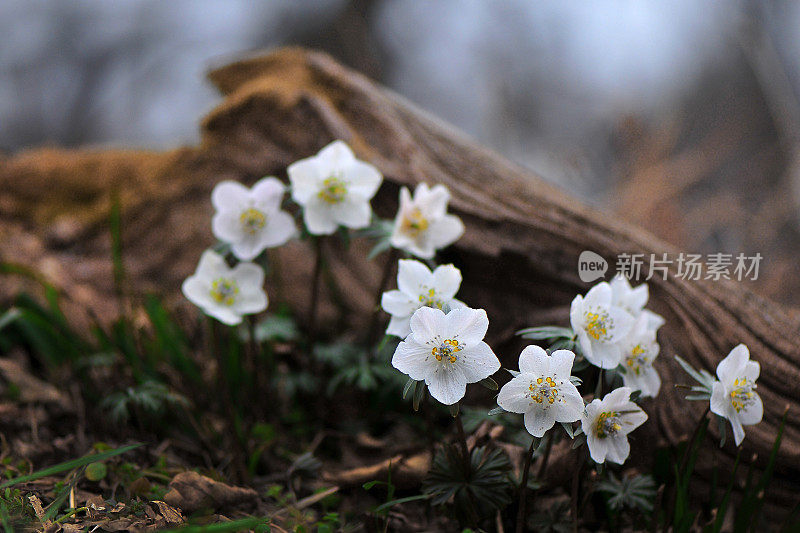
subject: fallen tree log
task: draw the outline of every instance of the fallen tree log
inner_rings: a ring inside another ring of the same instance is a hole
[[[578,279],[577,259],[582,250],[596,251],[613,265],[619,253],[644,253],[646,269],[649,253],[677,253],[671,246],[608,215],[588,208],[530,172],[479,146],[398,96],[343,67],[324,54],[286,48],[266,56],[241,61],[212,72],[210,77],[226,98],[203,120],[201,145],[163,153],[104,150],[34,150],[3,159],[0,174],[0,260],[20,262],[42,272],[65,291],[76,309],[88,304],[102,317],[116,313],[106,222],[114,190],[123,205],[123,237],[130,282],[134,291],[158,290],[179,299],[179,283],[192,272],[202,249],[211,244],[209,195],[214,184],[225,178],[251,183],[267,173],[285,177],[285,166],[338,138],[349,142],[359,157],[378,166],[387,179],[372,204],[380,216],[393,215],[400,186],[422,182],[446,184],[452,192],[452,208],[466,223],[467,233],[444,257],[461,267],[465,280],[460,297],[475,307],[484,307],[490,316],[490,340],[508,368],[515,368],[520,342],[512,333],[521,327],[567,321],[569,301],[589,287]],[[729,281],[692,281],[679,278],[671,265],[667,279],[651,279],[651,307],[668,320],[660,334],[662,353],[657,365],[665,383],[660,398],[643,404],[651,417],[636,440],[644,447],[678,442],[689,434],[704,407],[685,401],[672,384],[690,382],[671,356],[678,353],[693,365],[711,370],[738,343],[746,343],[762,367],[758,390],[766,406],[763,423],[748,429],[744,449],[757,453],[763,467],[785,406],[791,406],[769,500],[785,510],[800,489],[800,399],[796,385],[800,380],[800,313],[765,300]],[[339,283],[351,325],[367,320],[382,264],[364,261],[365,243],[358,243],[348,252],[332,250],[332,270]],[[293,243],[280,253],[284,272],[293,272],[282,292],[301,315],[306,306],[312,256],[302,243]],[[718,455],[722,469],[730,468],[735,451],[730,444]],[[6,283],[0,294],[6,298],[20,287]],[[336,314],[328,305],[327,320]]]

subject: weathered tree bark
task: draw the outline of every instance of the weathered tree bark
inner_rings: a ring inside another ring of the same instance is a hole
[[[136,290],[157,290],[178,297],[180,280],[192,272],[202,249],[211,243],[209,194],[214,184],[225,178],[251,183],[267,173],[283,176],[285,167],[294,160],[310,155],[335,138],[346,140],[360,157],[378,166],[387,178],[372,205],[382,217],[393,215],[400,186],[422,182],[446,184],[452,192],[452,208],[466,222],[466,234],[443,258],[460,266],[465,277],[460,297],[474,307],[484,307],[490,316],[490,338],[506,367],[514,369],[520,345],[512,333],[521,327],[567,321],[569,301],[589,288],[576,276],[579,252],[592,249],[614,264],[619,253],[677,253],[671,246],[636,228],[580,204],[535,175],[478,146],[408,102],[318,53],[286,48],[269,55],[235,63],[210,74],[226,99],[204,120],[201,145],[165,153],[37,150],[4,159],[0,173],[0,259],[25,263],[44,272],[78,304],[91,306],[100,313],[115,313],[106,223],[112,190],[118,190],[124,207],[124,242],[131,283]],[[760,298],[729,281],[683,281],[671,266],[668,278],[650,280],[652,308],[668,319],[660,334],[662,349],[657,365],[665,382],[658,400],[643,403],[651,419],[635,436],[633,445],[649,449],[662,442],[676,443],[689,434],[704,406],[685,401],[672,384],[691,382],[671,357],[675,354],[712,372],[720,359],[742,341],[762,367],[758,390],[766,407],[763,423],[747,429],[745,450],[758,452],[760,465],[766,460],[785,406],[791,407],[776,470],[777,482],[766,497],[784,509],[800,489],[800,314]],[[362,259],[366,245],[358,242],[348,253],[333,250],[332,272],[339,282],[350,325],[366,320],[382,265]],[[304,244],[294,243],[281,253],[287,285],[283,293],[303,316],[312,260]],[[722,468],[730,468],[735,451],[730,444],[718,455]],[[0,291],[5,298],[19,287],[6,285]],[[327,320],[336,314],[329,305]]]

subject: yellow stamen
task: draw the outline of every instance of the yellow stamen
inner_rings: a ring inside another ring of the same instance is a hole
[[[240,222],[247,233],[254,234],[263,228],[266,224],[266,215],[260,210],[253,208],[249,208],[240,214]]]
[[[318,197],[329,204],[339,204],[344,200],[347,194],[347,188],[345,182],[336,176],[329,176],[323,183],[323,188],[318,192]]]
[[[211,295],[216,302],[230,307],[234,302],[239,291],[238,285],[235,280],[223,278],[218,278],[212,282]]]

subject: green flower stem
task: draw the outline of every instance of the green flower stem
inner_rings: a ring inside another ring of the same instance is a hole
[[[455,419],[457,429],[464,462],[465,474],[469,475],[468,474],[470,470],[470,459],[468,446],[461,418],[460,410],[459,408],[459,413],[454,417]]]
[[[312,236],[311,238],[313,243],[315,256],[315,262],[312,277],[308,325],[309,344],[312,350],[316,341],[317,329],[317,322],[318,306],[320,287],[320,279],[323,261],[322,254],[322,242],[320,237]]]
[[[378,286],[373,307],[369,326],[367,331],[366,346],[369,354],[372,355],[372,351],[379,337],[380,325],[379,320],[382,296],[388,285],[393,271],[399,256],[399,251],[395,248],[391,248],[388,255],[383,271],[382,277]]]
[[[516,520],[516,533],[521,533],[524,531],[526,511],[526,492],[529,474],[532,458],[536,445],[537,439],[533,438],[525,458],[522,474],[521,482],[519,490],[519,502]]]
[[[677,472],[682,475],[686,467],[695,441],[703,423],[710,411],[710,402],[698,420],[691,436],[688,441]],[[664,531],[667,531],[672,518],[675,507],[677,495],[677,478],[674,483],[670,488],[665,517]]]

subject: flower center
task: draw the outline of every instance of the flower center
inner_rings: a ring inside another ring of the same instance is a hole
[[[554,403],[557,401],[559,392],[557,383],[549,376],[545,378],[540,377],[530,383],[529,388],[530,391],[529,396],[533,402],[540,404],[546,404],[545,407]]]
[[[223,278],[219,278],[213,281],[211,290],[210,292],[212,297],[216,302],[230,307],[234,302],[235,298],[239,291],[239,287],[235,280]]]
[[[266,225],[266,214],[259,210],[254,208],[248,208],[240,214],[240,222],[245,232],[254,235]]]
[[[422,306],[430,307],[432,308],[443,309],[444,305],[444,301],[436,297],[436,293],[434,288],[423,287],[423,289],[427,289],[419,295],[419,301]]]
[[[445,339],[440,345],[433,348],[431,353],[435,357],[437,361],[443,362],[455,363],[457,360],[457,352],[463,350],[464,346],[459,344],[459,341],[455,339]]]
[[[734,387],[730,394],[730,400],[733,407],[737,413],[751,405],[755,402],[755,392],[752,391],[758,386],[753,382],[744,377],[734,380]]]
[[[424,217],[420,209],[418,208],[413,208],[410,212],[406,213],[403,218],[401,224],[401,228],[403,232],[409,235],[413,238],[416,238],[419,234],[427,229],[429,225],[428,219]]]
[[[318,192],[318,197],[329,204],[339,204],[344,200],[347,194],[347,188],[345,182],[341,179],[333,175],[324,180],[322,189]]]
[[[597,310],[597,312],[586,311],[585,318],[586,322],[585,329],[590,336],[596,340],[601,340],[607,337],[609,328],[613,327],[613,321],[609,316],[607,311],[601,310]]]
[[[620,431],[622,427],[619,418],[619,413],[613,411],[601,412],[595,426],[595,433],[598,438],[604,438],[614,435]]]
[[[646,354],[646,350],[639,344],[637,344],[626,358],[625,362],[628,369],[638,375],[640,375],[642,368],[647,365],[649,360]]]

